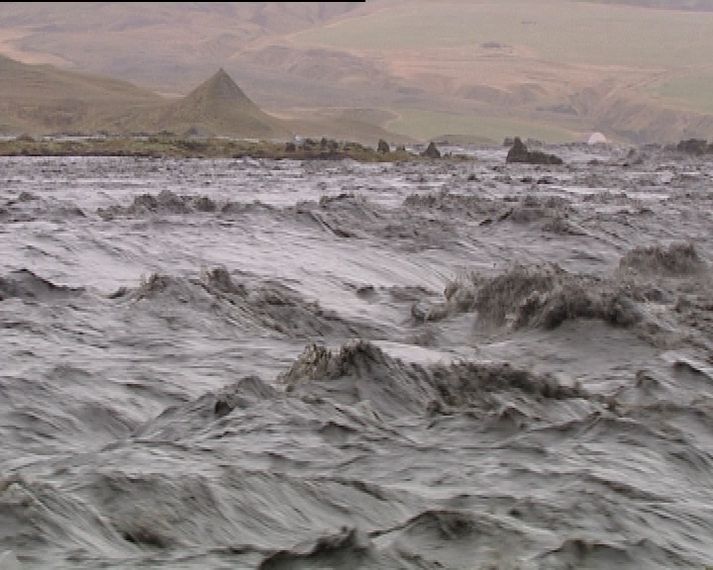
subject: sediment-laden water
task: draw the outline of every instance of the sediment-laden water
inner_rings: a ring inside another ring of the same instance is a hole
[[[100,158],[1,158],[0,171],[0,568],[369,569],[702,568],[713,563],[713,163],[670,153],[572,147],[556,149],[565,166],[505,165],[505,150],[475,150],[470,161],[370,165],[322,162]]]

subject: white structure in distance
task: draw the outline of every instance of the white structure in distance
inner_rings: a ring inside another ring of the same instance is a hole
[[[589,138],[587,144],[589,145],[608,144],[608,141],[604,134],[600,132],[593,132]]]

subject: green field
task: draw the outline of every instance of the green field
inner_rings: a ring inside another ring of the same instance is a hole
[[[521,1],[509,0],[474,2],[455,1],[429,2],[423,0],[414,0],[407,4],[395,4],[370,15],[346,20],[295,35],[293,39],[301,45],[319,44],[340,49],[389,51],[477,46],[486,41],[497,41],[533,50],[535,56],[558,62],[612,65],[680,68],[684,66],[709,64],[713,48],[713,13],[703,13],[651,10],[628,6],[594,4],[556,0]]]
[[[663,99],[679,107],[683,107],[703,113],[713,113],[713,73],[694,74],[681,76],[649,88],[648,92],[652,95]]]
[[[398,110],[399,117],[385,124],[385,127],[391,131],[418,139],[430,139],[445,135],[469,135],[489,140],[500,145],[505,137],[512,136],[530,137],[547,142],[562,142],[580,140],[580,136],[573,132],[560,128],[517,119],[488,116],[464,115],[415,109]]]

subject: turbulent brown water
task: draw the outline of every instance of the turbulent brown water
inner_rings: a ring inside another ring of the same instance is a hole
[[[575,147],[557,148],[565,166],[505,165],[503,149],[473,151],[470,161],[393,165],[318,162],[97,158],[2,158],[0,164],[0,568],[152,568],[369,569],[702,568],[713,561],[713,290],[711,286],[713,163],[672,154]]]

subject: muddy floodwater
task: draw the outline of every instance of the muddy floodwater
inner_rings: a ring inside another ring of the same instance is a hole
[[[564,166],[508,165],[502,148],[469,151],[469,160],[394,164],[252,160],[190,160],[111,158],[0,158],[0,569],[428,569],[703,568],[713,561],[713,161],[655,150],[571,146],[550,149],[565,160]]]

